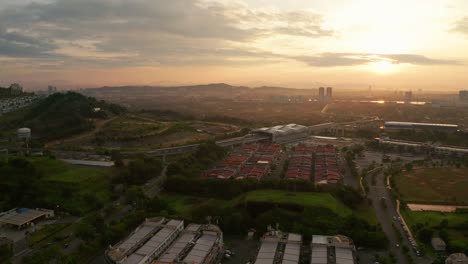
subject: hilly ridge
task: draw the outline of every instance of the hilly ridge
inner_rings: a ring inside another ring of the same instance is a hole
[[[32,129],[33,137],[40,138],[46,140],[58,139],[84,132],[93,128],[94,126],[92,119],[107,119],[111,116],[121,114],[127,110],[123,107],[115,104],[111,104],[104,101],[99,101],[94,98],[85,96],[74,92],[68,92],[66,93],[57,93],[50,96],[27,108],[15,113],[9,119],[0,119],[0,128],[3,130],[10,130],[22,127],[28,127]],[[95,108],[101,109],[95,112]]]

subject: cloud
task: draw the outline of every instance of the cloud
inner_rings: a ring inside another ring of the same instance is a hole
[[[49,55],[48,53],[54,50],[55,46],[47,41],[48,40],[43,40],[12,31],[10,32],[0,29],[0,56],[13,57],[46,57]]]
[[[451,60],[432,59],[422,55],[412,54],[383,54],[361,53],[324,53],[313,56],[295,56],[289,58],[303,62],[311,66],[322,67],[330,67],[349,66],[362,65],[380,61],[387,61],[396,64],[403,63],[417,65],[457,65],[461,63]]]
[[[468,16],[465,16],[465,17],[461,19],[456,22],[454,28],[451,30],[457,32],[464,34],[468,36]]]
[[[321,16],[310,12],[261,11],[252,9],[247,6],[232,3],[224,4],[217,2],[203,2],[191,0],[68,0],[32,1],[25,0],[14,5],[0,5],[0,26],[0,56],[14,57],[23,57],[71,60],[95,63],[99,60],[104,64],[123,65],[131,65],[172,64],[177,65],[188,61],[193,62],[215,61],[224,62],[258,59],[274,60],[273,54],[256,49],[251,46],[254,41],[272,36],[281,35],[299,36],[307,38],[315,38],[333,35],[333,31],[324,28]]]

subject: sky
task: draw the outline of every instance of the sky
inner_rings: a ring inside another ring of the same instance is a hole
[[[368,88],[402,90],[459,90],[468,88],[468,0],[212,0],[0,0],[0,85],[17,82],[29,89],[44,89],[49,83],[61,89],[69,89],[102,86],[137,85],[180,85],[223,82],[235,85],[259,86],[264,85],[309,88],[325,85],[341,88]]]

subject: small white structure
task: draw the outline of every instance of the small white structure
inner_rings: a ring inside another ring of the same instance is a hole
[[[31,129],[29,128],[19,128],[17,131],[17,135],[19,139],[28,139],[26,140],[30,139],[31,135]]]

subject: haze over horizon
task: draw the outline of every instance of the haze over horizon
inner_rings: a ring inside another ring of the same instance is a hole
[[[28,89],[44,89],[49,83],[65,89],[105,86],[144,85],[181,85],[215,83],[227,83],[233,85],[260,86],[265,85],[301,88],[315,88],[319,85],[328,85],[340,88],[364,88],[370,85],[376,88],[400,89],[451,90],[468,89],[468,2],[463,0],[395,1],[360,0],[356,1],[335,0],[331,1],[281,0],[151,0],[126,1],[122,0],[0,0],[0,86],[16,82],[22,83]]]

